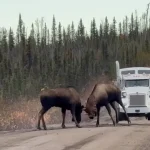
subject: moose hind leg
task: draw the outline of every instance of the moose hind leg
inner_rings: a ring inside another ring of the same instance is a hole
[[[43,110],[43,106],[38,115],[38,118],[37,129],[41,130],[39,129],[41,129],[40,125],[40,121],[42,117],[42,115],[41,115]]]
[[[131,122],[126,112],[126,110],[123,104],[121,98],[118,102],[121,106],[123,109],[125,113],[126,119],[127,117],[128,124],[131,124]]]
[[[116,124],[113,118],[111,113],[111,109],[108,103],[106,106],[105,106],[112,120],[114,127]]]
[[[38,127],[36,128],[41,129],[40,126],[40,121],[42,118],[43,128],[46,130],[47,129],[46,126],[44,119],[44,116],[43,116],[47,111],[49,109],[45,109],[44,106],[39,113],[38,123]]]
[[[43,114],[42,117],[42,121],[44,130],[47,130],[44,118],[44,113],[46,113],[47,110],[45,110]]]
[[[118,122],[118,114],[117,109],[115,105],[115,102],[111,102],[110,104],[114,110],[116,115],[116,122],[118,125],[119,120]]]

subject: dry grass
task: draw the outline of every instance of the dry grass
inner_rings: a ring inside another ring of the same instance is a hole
[[[3,101],[0,101],[0,131],[3,130],[11,130],[26,129],[35,128],[37,124],[37,121],[38,113],[41,108],[41,106],[38,99],[31,100],[30,101],[24,100],[17,102],[11,103],[7,103]],[[46,113],[44,117],[47,124],[48,123],[57,123],[62,120],[58,119],[58,118],[62,117],[59,115],[61,115],[57,108],[52,108],[51,110]]]

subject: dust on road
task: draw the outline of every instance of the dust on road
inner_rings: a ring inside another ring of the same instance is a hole
[[[45,130],[37,131],[29,131],[25,132],[21,131],[13,132],[0,132],[0,150],[56,150],[73,150],[77,149],[88,150],[140,150],[150,150],[150,122],[144,118],[140,119],[132,120],[132,125],[128,126],[127,122],[122,122],[116,127],[113,126],[111,120],[103,121],[103,118],[101,121],[101,126],[97,128],[95,126],[95,122],[82,123],[82,128],[76,128],[74,124],[66,124],[67,129],[61,129],[61,125],[54,125],[49,128],[52,130],[43,131]]]

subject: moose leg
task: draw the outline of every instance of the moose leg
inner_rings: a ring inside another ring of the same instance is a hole
[[[100,111],[100,107],[98,107],[97,110],[97,118],[96,127],[99,127],[99,121]]]
[[[114,127],[116,124],[113,118],[111,113],[111,109],[109,105],[110,104],[106,104],[106,106],[105,106],[112,120]]]
[[[73,108],[71,109],[73,120],[75,121],[76,127],[81,128],[81,127],[77,121],[75,115],[75,105],[71,107]]]
[[[115,102],[111,102],[110,104],[114,110],[116,115],[116,122],[118,125],[119,120],[118,122],[118,116],[117,109],[115,105]]]
[[[43,126],[43,127],[46,131],[46,127],[45,122],[43,116],[46,112],[48,109],[46,109],[42,108],[39,113],[38,119],[38,123],[37,127],[40,131],[41,127],[40,129],[40,121],[42,118]]]
[[[66,109],[63,108],[61,109],[62,113],[62,117],[63,119],[62,124],[62,128],[65,128],[65,121],[66,113]]]
[[[46,126],[44,118],[44,113],[42,116],[42,122],[44,130],[48,129],[46,127]]]
[[[47,130],[44,118],[44,114],[46,113],[48,109],[44,109],[43,113],[42,114],[42,121],[44,130]]]
[[[42,108],[39,113],[38,116],[38,118],[37,129],[41,130],[40,123],[41,118],[41,114],[43,110],[43,108]]]
[[[131,124],[131,122],[127,114],[124,106],[121,99],[117,102],[120,104],[124,111],[127,119],[128,120],[128,124]]]
[[[44,113],[44,109],[43,106],[38,115],[38,118],[37,129],[41,130],[39,129],[41,129],[40,125],[40,121],[42,117],[43,111]]]

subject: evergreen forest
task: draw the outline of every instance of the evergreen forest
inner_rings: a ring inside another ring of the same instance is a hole
[[[0,27],[0,96],[4,99],[15,99],[20,96],[34,97],[38,95],[40,90],[45,86],[52,88],[62,86],[73,86],[80,89],[92,78],[103,75],[107,75],[113,79],[115,78],[115,61],[118,60],[121,67],[139,66],[143,66],[145,67],[150,66],[150,20],[144,12],[139,18],[136,11],[130,15],[132,16],[125,16],[121,22],[117,22],[114,16],[113,20],[108,20],[107,15],[103,21],[104,22],[96,22],[95,18],[91,18],[91,26],[90,31],[87,31],[83,19],[79,18],[78,26],[76,28],[73,21],[68,24],[67,28],[64,28],[61,22],[56,21],[55,15],[53,15],[52,23],[52,27],[48,27],[44,19],[45,18],[38,19],[32,24],[30,33],[27,33],[25,23],[20,13],[19,16],[16,34],[11,27],[8,31],[5,27]]]

